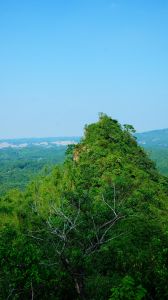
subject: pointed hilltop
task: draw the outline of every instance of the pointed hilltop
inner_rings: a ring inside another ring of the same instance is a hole
[[[30,185],[25,193],[11,193],[2,199],[2,235],[1,244],[2,278],[1,282],[4,300],[8,297],[12,285],[13,296],[17,299],[29,299],[33,295],[38,299],[62,299],[66,300],[75,299],[101,300],[168,299],[168,293],[168,234],[167,216],[168,210],[168,179],[158,174],[154,164],[136,141],[133,128],[130,124],[122,126],[116,121],[104,114],[100,114],[98,122],[84,127],[84,136],[78,145],[69,146],[64,164],[56,167],[49,176],[40,179]]]

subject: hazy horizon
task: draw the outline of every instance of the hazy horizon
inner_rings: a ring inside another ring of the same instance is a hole
[[[12,140],[19,139],[17,140],[36,139],[42,139],[59,138],[80,138],[84,135],[82,134],[80,135],[65,135],[49,136],[25,136],[17,137],[13,137],[1,138],[0,136],[0,141],[5,140]],[[168,130],[168,128],[161,128],[157,129],[158,128],[144,131],[136,131],[136,134],[140,134],[156,131]]]
[[[122,123],[132,124],[138,132],[168,128],[167,112],[168,108],[168,88],[167,84],[168,72],[168,37],[167,33],[168,23],[168,1],[142,0],[133,1],[115,0],[55,1],[31,0],[27,1],[15,0],[17,1],[8,0],[0,2],[0,94],[1,107],[0,114],[0,139],[35,137],[82,136],[84,125],[94,122],[98,119],[98,112],[103,112]]]

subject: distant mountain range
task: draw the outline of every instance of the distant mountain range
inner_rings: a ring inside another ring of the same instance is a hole
[[[0,142],[0,151],[1,149],[10,148],[17,148],[36,147],[50,148],[53,147],[65,147],[70,144],[75,144],[79,142],[80,141],[80,137],[47,137],[43,138],[32,138],[10,139],[1,139]],[[168,148],[168,129],[162,129],[160,130],[156,130],[140,133],[136,133],[135,136],[137,139],[138,143],[144,147],[145,148],[157,147],[158,148]]]
[[[160,130],[155,130],[142,133],[136,133],[135,135],[139,144],[146,148],[152,147],[163,148],[168,148],[168,129],[162,129]]]
[[[0,142],[0,149],[11,148],[17,148],[36,147],[43,147],[48,148],[61,146],[64,147],[70,144],[75,144],[79,142],[80,138],[81,137],[49,137],[45,138],[30,138],[12,139],[1,139]]]

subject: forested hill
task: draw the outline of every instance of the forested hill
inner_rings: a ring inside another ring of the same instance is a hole
[[[11,139],[0,140],[0,195],[1,195],[13,188],[17,188],[24,190],[28,183],[30,183],[35,177],[49,173],[49,172],[55,164],[63,163],[65,156],[65,152],[68,145],[77,143],[80,141],[80,137],[48,137],[44,138],[33,138]],[[168,130],[161,130],[136,134],[137,140],[140,145],[145,148],[152,160],[156,162],[156,166],[161,173],[168,176]]]
[[[76,145],[70,145],[66,152],[66,160],[62,166],[56,166],[51,174],[32,183],[24,193],[13,191],[1,198],[0,220],[1,224],[0,255],[0,287],[1,299],[42,299],[77,300],[81,299],[94,300],[161,300],[168,300],[168,226],[167,222],[168,206],[168,179],[160,175],[152,162],[141,147],[137,144],[132,126],[127,125],[123,127],[116,121],[105,115],[101,114],[97,123],[86,126],[83,139]]]
[[[153,161],[155,161],[157,167],[160,172],[165,175],[168,176],[168,129],[164,129],[162,130],[158,130],[134,134],[137,138],[138,143],[149,153],[149,155]]]
[[[156,130],[140,133],[136,133],[135,137],[136,136],[139,143],[144,147],[164,148],[168,148],[168,129],[163,129],[161,130]]]
[[[28,183],[40,174],[47,174],[55,164],[63,163],[65,156],[65,152],[68,144],[75,144],[79,141],[79,137],[52,137],[50,138],[33,138],[0,140],[0,195],[3,194],[11,189],[18,188],[24,190]]]

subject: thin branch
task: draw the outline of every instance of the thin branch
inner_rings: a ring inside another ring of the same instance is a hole
[[[102,193],[102,199],[105,204],[111,209],[115,216],[117,216],[117,214],[114,208],[111,207],[111,205],[108,205],[110,204],[106,202]],[[114,202],[115,204],[115,199]],[[115,208],[115,205],[114,206]]]
[[[5,299],[7,300],[11,297],[15,289],[11,289],[11,290],[7,298]]]
[[[99,241],[99,240],[96,227],[95,222],[93,216],[92,217],[91,216],[94,228],[97,241],[98,243]]]
[[[104,244],[109,241],[116,238],[117,237],[113,237],[109,239],[105,239],[106,236],[108,232],[114,225],[119,219],[124,218],[124,216],[118,216],[118,217],[114,219],[109,221],[102,225],[99,229],[103,228],[108,225],[109,225],[108,227],[104,232],[101,237],[102,238],[98,238],[96,243],[93,244],[91,241],[91,246],[88,247],[85,252],[86,254],[87,255],[96,251],[98,247],[99,248],[102,244]],[[119,236],[122,235],[121,233]]]
[[[35,239],[38,240],[45,241],[43,240],[45,239],[41,238],[28,234],[29,235],[25,235],[27,236]]]
[[[116,222],[117,220],[118,222],[118,218],[116,218],[105,231],[102,235],[101,240],[100,238],[100,242],[101,244],[104,240],[104,238],[107,234],[109,230],[113,227]]]
[[[120,219],[125,218],[124,216],[118,216],[120,215],[117,216],[113,219],[106,222],[99,227],[99,230],[109,225],[114,222],[114,223]]]
[[[58,209],[54,206],[52,207],[56,214],[62,217],[66,220],[71,224],[73,224],[70,218],[69,218],[59,209]]]
[[[116,191],[115,184],[113,185],[114,193],[114,198],[113,196],[114,202],[114,211],[115,213],[116,203]]]

